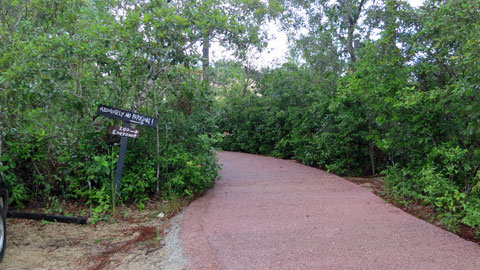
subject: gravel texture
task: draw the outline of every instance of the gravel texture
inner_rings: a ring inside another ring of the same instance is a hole
[[[223,166],[221,178],[207,194],[192,203],[185,209],[181,235],[185,252],[189,262],[186,269],[227,269],[231,270],[264,269],[288,270],[313,269],[432,269],[439,270],[463,269],[480,269],[480,247],[476,244],[462,239],[455,235],[416,218],[388,204],[367,190],[334,175],[290,161],[239,153],[224,152],[217,154]]]
[[[170,226],[169,231],[165,237],[164,241],[165,245],[162,249],[161,255],[163,258],[160,263],[160,270],[180,270],[185,269],[186,263],[187,265],[187,260],[184,256],[183,249],[180,238],[181,224],[183,220],[183,214],[181,213],[176,216],[170,220],[171,225]]]

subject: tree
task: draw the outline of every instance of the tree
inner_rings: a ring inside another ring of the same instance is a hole
[[[370,37],[361,34],[366,30],[365,26],[359,23],[365,16],[367,4],[371,1],[363,0],[339,0],[334,2],[321,0],[310,1],[298,0],[286,0],[285,2],[292,12],[288,15],[295,21],[294,28],[305,27],[308,32],[300,35],[296,43],[296,49],[303,54],[306,61],[316,68],[326,69],[331,69],[338,73],[343,72],[345,63],[353,64],[357,59],[357,51],[361,46],[362,39]]]
[[[206,111],[211,104],[211,91],[199,82],[193,67],[200,57],[196,48],[199,37],[190,24],[198,14],[184,7],[180,1],[2,1],[0,28],[1,36],[0,83],[2,139],[1,168],[12,191],[12,201],[19,206],[29,198],[49,203],[59,199],[80,198],[104,211],[109,204],[112,169],[116,150],[106,143],[113,139],[104,134],[105,129],[112,121],[95,115],[97,104],[105,104],[152,114],[156,105],[151,91],[156,85],[165,89],[163,99],[157,102],[167,108],[162,109],[166,128],[161,131],[172,135],[162,137],[161,144],[176,146],[175,151],[164,150],[165,159],[158,158],[149,146],[153,144],[148,135],[131,145],[141,153],[140,158],[127,155],[127,172],[124,176],[121,198],[141,201],[156,188],[151,160],[160,162],[164,179],[163,188],[180,195],[197,193],[210,186],[217,172],[211,147],[214,139],[207,139],[205,134],[213,132],[213,126]],[[184,159],[201,160],[203,167],[189,166]],[[183,141],[172,141],[174,137],[183,138]]]
[[[202,44],[202,59],[203,75],[204,79],[208,78],[210,59],[209,51],[211,42],[218,42],[222,45],[233,50],[240,59],[245,59],[246,53],[248,47],[262,48],[266,46],[266,42],[267,36],[265,31],[261,29],[262,24],[268,20],[274,18],[281,10],[277,2],[273,1],[266,2],[259,0],[204,0],[198,1],[186,1],[185,6],[197,14],[190,23],[198,33]]]

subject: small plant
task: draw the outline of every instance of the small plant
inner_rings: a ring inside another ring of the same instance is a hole
[[[105,242],[109,242],[114,240],[116,238],[110,237],[106,237],[108,238],[102,238],[96,239],[94,240],[94,244],[97,245],[101,244]]]
[[[57,213],[62,213],[63,211],[62,205],[57,197],[52,197],[48,200],[50,201],[47,203],[45,212],[46,214]]]
[[[40,226],[44,226],[50,224],[50,221],[45,220],[41,220],[40,225]]]
[[[179,212],[187,205],[189,200],[184,198],[180,198],[176,197],[177,198],[172,198],[164,202],[159,209],[152,214],[151,213],[150,218],[157,218],[157,217],[160,213],[164,213],[165,218],[166,217],[171,217],[173,216]]]
[[[162,232],[159,225],[157,225],[156,230],[157,228],[156,233],[156,235],[155,242],[157,246],[159,246],[162,239],[161,232]]]

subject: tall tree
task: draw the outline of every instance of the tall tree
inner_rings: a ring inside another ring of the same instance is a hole
[[[208,78],[208,71],[210,64],[210,47],[213,42],[217,42],[226,47],[233,50],[238,57],[242,59],[246,57],[246,52],[248,47],[262,48],[266,45],[267,33],[261,27],[266,21],[275,17],[281,10],[279,5],[276,0],[267,2],[259,0],[193,0],[189,1],[185,1],[184,6],[197,14],[192,20],[191,23],[194,29],[198,33],[202,46],[202,59],[203,75],[204,79]]]
[[[301,34],[296,41],[296,49],[304,55],[305,60],[313,66],[322,69],[331,69],[337,72],[342,72],[345,64],[352,65],[357,59],[357,51],[361,44],[362,39],[367,38],[364,33],[366,28],[359,23],[365,15],[368,3],[375,1],[361,0],[338,0],[333,2],[325,0],[284,0],[290,11],[288,15],[294,20],[293,28],[303,27],[307,29],[307,33]]]

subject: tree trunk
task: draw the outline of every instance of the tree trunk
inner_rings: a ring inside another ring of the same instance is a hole
[[[151,72],[150,77],[145,86],[143,90],[140,94],[135,104],[132,109],[134,113],[135,112],[137,111],[139,106],[144,102],[148,93],[154,86],[156,80],[160,74],[168,70],[170,66],[165,66],[157,71],[153,71]]]
[[[207,33],[204,38],[202,56],[202,79],[207,82],[210,80],[208,80],[209,74],[209,63],[210,57],[209,59],[210,40],[210,33]]]
[[[347,42],[348,40],[347,48],[350,58],[351,63],[355,63],[357,59],[356,60],[356,55],[354,47],[354,36],[355,24],[351,23],[353,24],[350,24],[348,33]]]
[[[344,8],[347,21],[348,21],[347,46],[347,51],[349,54],[351,63],[355,63],[357,59],[354,44],[354,32],[358,22],[361,13],[366,0],[361,0],[356,7],[356,11],[354,11],[354,6],[355,4],[350,1],[338,0],[339,4]]]
[[[156,193],[159,194],[160,190],[160,165],[159,161],[160,153],[159,131],[159,128],[157,124],[156,129],[156,135],[157,153],[156,172]],[[159,117],[158,108],[157,88],[156,86],[154,89],[155,114],[156,119],[157,118]]]
[[[374,147],[372,142],[369,142],[369,152],[371,164],[372,174],[373,177],[375,174],[375,164],[374,151]]]

